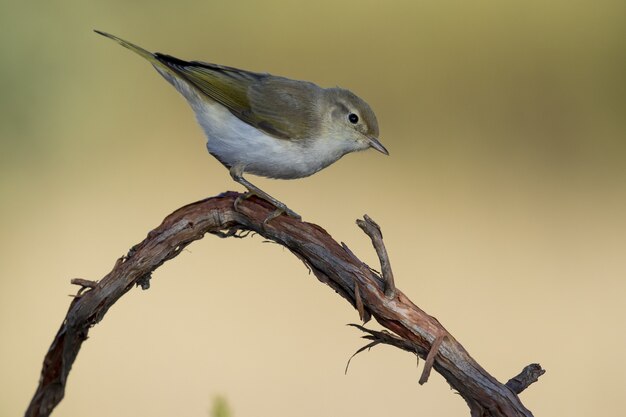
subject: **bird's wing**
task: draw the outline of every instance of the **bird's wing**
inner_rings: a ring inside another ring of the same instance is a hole
[[[267,74],[257,73],[219,65],[194,61],[188,62],[170,56],[157,53],[155,56],[157,60],[175,71],[188,82],[210,98],[228,108],[230,112],[243,121],[277,138],[286,139],[299,139],[309,137],[319,117],[314,116],[315,97],[322,89],[314,84],[277,77]]]
[[[323,89],[312,83],[271,76],[261,82],[252,84],[247,92],[252,112],[258,121],[258,127],[275,136],[289,138],[293,140],[312,138],[319,129],[321,119],[319,102],[323,93]]]

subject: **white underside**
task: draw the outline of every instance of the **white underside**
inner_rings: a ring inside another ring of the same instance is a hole
[[[331,164],[343,156],[348,151],[338,148],[333,149],[332,144],[338,142],[322,138],[316,141],[306,140],[292,141],[272,137],[242,121],[221,105],[215,104],[203,104],[199,110],[194,108],[198,122],[202,127],[207,137],[207,149],[223,163],[229,166],[239,165],[243,167],[245,172],[272,178],[297,178],[309,176]]]
[[[293,141],[275,138],[266,134],[236,117],[227,108],[216,102],[212,102],[206,97],[200,97],[196,90],[156,68],[185,97],[192,107],[199,123],[207,136],[207,150],[228,167],[241,166],[245,172],[267,177],[288,179],[305,177],[313,174],[333,163],[347,153],[362,148],[355,143],[347,143],[336,138],[319,138],[315,140],[303,140]]]

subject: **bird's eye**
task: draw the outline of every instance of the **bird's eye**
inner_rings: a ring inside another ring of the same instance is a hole
[[[359,118],[356,114],[352,113],[350,113],[348,117],[348,120],[353,124],[357,124],[359,120]]]

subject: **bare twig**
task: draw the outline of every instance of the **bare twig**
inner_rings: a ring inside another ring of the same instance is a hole
[[[427,352],[420,352],[418,346],[387,331],[378,331],[370,329],[358,324],[348,324],[348,325],[356,328],[368,334],[362,337],[365,339],[375,341],[379,343],[393,346],[417,355],[422,354],[423,356]]]
[[[353,358],[360,353],[366,350],[368,350],[375,346],[381,343],[377,341],[373,341],[360,348],[348,359],[344,373],[345,374],[347,374],[350,363]]]
[[[396,289],[392,270],[388,255],[384,244],[381,230],[378,224],[373,221],[368,215],[364,215],[364,220],[357,219],[357,224],[370,238],[376,251],[380,261],[382,275],[385,282],[385,295],[390,299],[394,298]]]
[[[525,390],[529,386],[533,383],[537,381],[539,377],[545,373],[545,369],[544,371],[539,364],[534,363],[527,366],[516,376],[509,380],[506,384],[512,391],[518,394]]]
[[[76,295],[71,295],[74,297],[80,297],[83,295],[84,291],[88,289],[92,289],[96,287],[98,283],[95,281],[79,278],[75,278],[70,280],[71,284],[80,286],[81,288],[79,290]]]
[[[78,285],[82,287],[93,289],[97,286],[97,281],[95,281],[79,278],[74,278],[69,282],[74,285]]]
[[[254,232],[285,247],[301,259],[320,281],[328,285],[358,310],[362,319],[367,320],[371,316],[393,333],[369,330],[361,326],[355,326],[368,333],[365,338],[374,342],[393,345],[422,357],[466,400],[473,416],[490,417],[531,417],[531,412],[525,408],[513,389],[499,382],[480,366],[437,320],[420,309],[395,287],[379,227],[367,215],[362,222],[375,247],[380,259],[385,282],[345,247],[338,243],[321,227],[282,215],[264,226],[263,222],[274,209],[269,203],[254,197],[240,202],[238,211],[234,210],[233,205],[239,194],[231,192],[184,206],[166,217],[161,225],[149,233],[146,239],[132,248],[127,255],[119,258],[113,269],[94,286],[88,281],[75,282],[80,285],[87,284],[91,288],[79,297],[73,298],[66,316],[45,357],[38,387],[26,412],[27,417],[48,416],[64,396],[67,378],[81,346],[93,326],[103,319],[109,308],[121,297],[136,285],[148,285],[151,273],[166,261],[178,255],[187,245],[209,233],[223,237],[240,237],[247,232]]]

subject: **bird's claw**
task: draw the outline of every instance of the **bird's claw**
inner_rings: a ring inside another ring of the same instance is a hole
[[[233,206],[235,211],[240,212],[239,207],[240,202],[245,200],[251,197],[253,194],[253,193],[249,191],[242,194],[239,194],[235,200]]]
[[[273,216],[276,212],[280,212],[275,216],[281,215],[280,214],[284,213],[288,216],[297,220],[301,220],[301,216],[292,210],[287,207],[288,206],[283,205],[282,207],[279,207],[275,210],[276,211],[269,216]]]
[[[278,217],[285,212],[283,209],[279,208],[276,208],[271,214],[266,217],[262,224],[262,227],[265,229],[268,223],[272,220]]]
[[[283,214],[285,214],[290,217],[294,218],[297,220],[301,220],[301,216],[296,213],[283,204],[279,206],[269,215],[267,217],[262,224],[264,229],[270,221],[278,217]]]
[[[239,204],[252,196],[256,196],[270,203],[277,208],[262,222],[264,228],[271,220],[272,220],[278,217],[283,213],[297,220],[301,220],[301,216],[292,210],[282,203],[278,201],[269,201],[261,196],[251,191],[247,191],[236,198],[233,205],[235,211],[240,212],[239,208]]]

